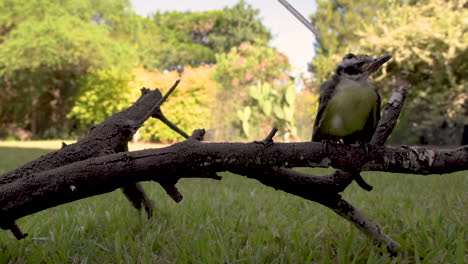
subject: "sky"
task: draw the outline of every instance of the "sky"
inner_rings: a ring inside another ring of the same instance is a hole
[[[271,45],[275,47],[281,52],[287,55],[294,68],[296,73],[307,71],[307,64],[314,55],[313,43],[315,39],[312,33],[304,26],[276,0],[245,0],[256,9],[260,10],[260,17],[264,25],[269,28],[273,36]],[[174,0],[170,1],[162,0],[131,0],[132,5],[137,13],[145,16],[154,13],[158,10],[163,11],[202,11],[220,9],[226,6],[232,7],[240,0]],[[288,0],[288,2],[307,18],[316,10],[316,4],[314,0]]]

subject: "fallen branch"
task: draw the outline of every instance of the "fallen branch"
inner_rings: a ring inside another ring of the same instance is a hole
[[[274,167],[325,167],[344,168],[358,166],[358,161],[353,156],[365,157],[367,161],[360,169],[368,170],[420,174],[424,175],[446,173],[468,169],[468,146],[457,149],[442,150],[425,148],[412,149],[401,147],[373,147],[370,153],[365,146],[331,144],[325,149],[321,143],[310,142],[298,143],[277,143],[265,148],[257,143],[205,143],[191,139],[164,148],[112,154],[76,162],[62,167],[33,174],[0,186],[0,208],[2,208],[2,217],[7,216],[13,220],[58,205],[99,194],[110,192],[129,183],[144,181],[169,182],[175,183],[182,178],[202,177],[211,173],[226,171],[238,172],[239,168],[249,171],[265,170]],[[286,178],[276,174],[271,177],[277,177],[310,194],[315,190],[318,198],[329,193],[326,187],[340,188],[333,183],[324,182],[321,178],[305,177]],[[426,158],[425,153],[431,153],[431,159]],[[75,191],[70,191],[70,186],[75,186]]]
[[[58,168],[65,165],[95,157],[106,155],[118,152],[128,152],[128,142],[147,119],[153,115],[155,111],[162,113],[160,110],[160,106],[178,85],[179,81],[177,81],[163,98],[159,90],[152,91],[145,88],[141,89],[141,97],[129,108],[112,116],[97,126],[91,126],[89,134],[85,137],[77,142],[69,145],[62,143],[62,149],[51,152],[39,158],[0,176],[0,186],[11,183],[19,179],[29,178],[31,174]],[[154,207],[154,202],[146,195],[142,186],[137,183],[133,183],[121,187],[125,195],[132,203],[135,208],[140,209],[143,203],[148,216],[151,216],[151,212]],[[24,238],[20,229],[9,217],[0,217],[0,228],[5,229],[9,229],[14,233],[17,238]]]
[[[15,170],[0,177],[0,227],[14,231],[17,237],[21,239],[23,232],[13,223],[16,219],[54,206],[105,193],[143,181],[156,181],[164,188],[169,196],[177,202],[184,198],[175,186],[180,178],[203,178],[220,179],[216,172],[230,171],[255,179],[268,186],[323,204],[358,227],[362,231],[377,241],[386,245],[392,253],[398,248],[398,244],[383,233],[379,227],[339,195],[353,180],[348,173],[339,171],[329,176],[313,176],[286,169],[294,167],[333,167],[339,169],[371,170],[419,174],[441,174],[468,169],[468,145],[455,149],[448,149],[405,147],[389,147],[374,145],[351,145],[310,142],[294,143],[273,143],[274,130],[264,140],[250,143],[201,143],[205,130],[196,130],[191,137],[177,127],[178,132],[186,136],[187,140],[165,148],[130,152],[126,152],[126,144],[134,132],[142,123],[145,116],[164,117],[159,107],[154,107],[154,100],[144,100],[145,95],[156,94],[156,91],[143,90],[143,95],[132,107],[122,112],[126,118],[116,118],[120,113],[115,115],[93,129],[88,137],[93,134],[108,146],[114,146],[106,153],[98,152],[93,158],[89,155],[76,162],[72,159],[60,166],[48,165],[49,169],[34,170],[31,165]],[[78,154],[94,153],[93,144],[65,145],[62,150],[42,157],[32,163],[54,161],[54,155],[62,156],[71,147]],[[103,136],[97,132],[107,126],[117,127],[109,137]],[[394,127],[389,127],[378,133],[383,133]],[[141,112],[135,109],[136,104],[141,107]],[[87,142],[85,138],[78,142]],[[393,105],[400,106],[402,102]]]

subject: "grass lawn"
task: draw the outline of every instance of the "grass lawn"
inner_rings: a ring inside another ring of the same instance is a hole
[[[0,230],[0,263],[460,263],[468,263],[467,243],[468,203],[468,171],[445,175],[422,176],[373,172],[364,173],[365,179],[375,187],[370,194],[358,188],[354,184],[342,195],[383,227],[385,232],[401,244],[404,251],[398,258],[390,258],[385,254],[385,250],[374,245],[353,226],[324,207],[283,192],[264,186],[254,180],[223,172],[223,181],[200,179],[182,179],[178,186],[185,199],[178,205],[168,197],[159,185],[149,182],[144,184],[149,195],[155,200],[157,208],[152,219],[148,220],[143,213],[137,213],[119,191],[79,201],[54,208],[20,219],[18,223],[29,236],[19,242],[8,232]],[[4,173],[61,146],[59,141],[30,143],[0,142],[0,173]],[[322,174],[330,170],[306,170],[312,173]],[[135,149],[150,146],[131,146]]]

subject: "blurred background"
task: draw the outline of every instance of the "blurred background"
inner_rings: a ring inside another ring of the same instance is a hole
[[[310,141],[317,104],[319,84],[331,76],[337,63],[348,52],[376,55],[392,54],[393,58],[374,78],[386,103],[395,76],[404,76],[412,85],[402,116],[389,142],[395,144],[459,145],[468,130],[468,38],[466,34],[468,23],[467,0],[345,0],[289,1],[322,30],[322,37],[318,41],[276,1],[175,1],[171,2],[135,0],[1,0],[0,5],[0,140],[77,139],[86,134],[90,123],[97,124],[109,116],[130,106],[139,96],[141,87],[157,88],[165,92],[179,77],[183,81],[162,108],[168,118],[188,132],[198,128],[207,128],[207,139],[219,141],[251,140],[264,138],[273,126],[279,127],[278,141]],[[146,142],[169,143],[183,139],[155,120],[149,120],[139,131],[137,139]]]

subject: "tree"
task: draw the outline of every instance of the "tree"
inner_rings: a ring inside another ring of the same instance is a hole
[[[182,178],[208,178],[222,180],[216,173],[222,171],[229,171],[255,179],[266,185],[324,205],[340,216],[349,221],[376,243],[385,245],[391,254],[397,254],[400,244],[384,233],[381,228],[338,194],[344,190],[352,183],[355,172],[364,169],[424,174],[435,173],[445,173],[468,169],[468,151],[467,146],[456,149],[445,150],[413,147],[388,147],[382,146],[394,127],[409,86],[404,84],[396,88],[385,109],[384,114],[369,145],[324,144],[315,142],[276,144],[273,140],[275,129],[262,141],[247,143],[202,143],[205,130],[195,130],[192,136],[184,135],[188,140],[169,147],[132,152],[114,153],[115,149],[127,144],[133,134],[149,117],[161,118],[163,116],[160,106],[177,85],[178,81],[163,98],[159,91],[142,90],[142,95],[133,106],[113,116],[93,129],[89,135],[78,142],[64,147],[60,150],[41,157],[0,177],[0,228],[12,231],[18,240],[26,237],[15,221],[25,216],[51,207],[108,192],[128,184],[151,180],[159,183],[171,198],[180,203],[183,197],[176,187],[176,183]],[[331,175],[317,177],[288,169],[292,167],[317,166],[331,166],[341,169]],[[112,155],[105,155],[106,151]]]
[[[124,30],[125,26],[124,20],[132,15],[127,1],[100,1],[98,5],[91,1],[70,0],[66,1],[19,1],[7,0],[0,3],[0,28],[3,28],[0,38],[0,87],[2,95],[0,99],[1,106],[0,121],[5,124],[20,124],[34,135],[46,135],[48,130],[67,129],[66,115],[71,107],[71,99],[78,91],[77,80],[83,75],[95,70],[112,67],[124,69],[131,65],[135,54],[131,45],[124,41],[118,41],[119,30]]]
[[[394,142],[400,142],[404,140],[409,143],[447,145],[459,144],[462,135],[463,125],[468,124],[468,79],[466,75],[468,71],[468,55],[466,29],[466,19],[468,11],[465,7],[467,1],[428,0],[419,2],[414,5],[396,5],[389,9],[376,12],[376,23],[368,24],[356,33],[359,39],[359,45],[362,52],[380,54],[388,53],[394,56],[378,79],[378,85],[385,94],[389,94],[392,83],[392,77],[402,72],[413,87],[409,95],[410,101],[393,138]]]
[[[251,43],[256,42],[259,44],[266,45],[271,39],[271,35],[267,28],[262,23],[259,17],[259,10],[254,9],[251,5],[246,3],[244,0],[240,0],[240,2],[231,8],[227,7],[220,12],[218,18],[215,22],[214,29],[208,38],[214,51],[218,53],[227,52],[233,47],[236,47],[243,43]]]
[[[317,40],[316,49],[316,55],[313,59],[311,65],[311,70],[317,82],[320,83],[329,78],[333,71],[335,66],[346,53],[358,51],[358,44],[361,37],[357,33],[368,24],[375,24],[376,10],[385,10],[396,2],[402,2],[398,0],[394,1],[382,0],[317,0],[317,12],[310,16],[312,23],[320,29],[322,36]]]
[[[148,18],[140,18],[137,42],[139,58],[139,64],[149,70],[162,70],[177,66],[182,67],[187,65],[196,66],[203,64],[210,64],[215,62],[215,56],[213,51],[208,47],[198,43],[194,42],[191,36],[176,26],[172,28],[166,25],[161,25]],[[180,13],[180,16],[176,16],[172,13],[164,14],[157,13],[157,15],[167,17],[174,24],[184,23],[184,14]]]
[[[243,138],[257,136],[250,133],[250,127],[261,126],[254,132],[261,133],[270,129],[262,119],[266,118],[270,121],[277,122],[281,133],[292,133],[294,138],[296,133],[292,127],[295,92],[292,86],[292,81],[287,73],[291,66],[286,56],[279,52],[274,48],[258,44],[243,43],[238,47],[231,48],[229,53],[216,55],[218,63],[214,72],[214,77],[221,86],[217,95],[219,105],[215,108],[218,126],[215,130],[216,138],[230,139],[238,137]],[[286,94],[294,93],[294,95],[288,96],[286,101]],[[287,109],[288,114],[283,113]]]
[[[158,54],[150,59],[145,59],[145,67],[148,63],[151,69],[155,68],[162,69],[179,65],[183,66],[186,65],[197,66],[201,64],[213,64],[217,62],[215,54],[227,53],[232,47],[236,47],[243,43],[251,43],[256,42],[265,45],[270,41],[271,35],[258,16],[259,11],[254,8],[242,0],[233,7],[227,7],[222,10],[218,10],[202,12],[157,12],[150,19],[154,25],[149,24],[145,21],[144,29],[145,35],[151,39],[157,38],[159,44],[156,46],[145,37],[140,45],[144,48],[145,54]],[[152,62],[151,59],[156,59],[157,63]]]
[[[156,13],[152,18],[157,25],[163,27],[176,31],[184,32],[188,36],[190,36],[193,42],[199,44],[209,47],[215,53],[224,53],[229,51],[232,47],[236,47],[243,43],[252,43],[256,41],[266,45],[271,40],[271,35],[268,30],[262,23],[259,17],[259,10],[255,9],[243,0],[240,0],[237,4],[232,7],[226,7],[222,10],[218,10],[202,12],[177,12]]]
[[[149,72],[142,69],[137,69],[135,81],[131,83],[129,87],[160,87],[165,93],[165,87],[169,87],[173,82],[179,78],[181,79],[178,89],[173,92],[172,99],[165,104],[165,113],[171,117],[173,123],[178,126],[193,130],[205,125],[209,128],[212,124],[211,114],[219,85],[211,78],[214,66],[204,65],[197,67],[186,66],[180,76],[177,71],[165,72]],[[166,126],[151,118],[141,129],[140,138],[147,141],[164,142],[174,142],[183,138]],[[138,97],[132,97],[134,101]]]
[[[273,86],[268,83],[257,82],[255,85],[251,85],[248,89],[248,97],[243,104],[243,108],[240,108],[237,112],[238,121],[233,124],[241,131],[242,136],[248,139],[257,138],[260,136],[268,133],[270,124],[274,124],[275,127],[279,129],[280,135],[286,143],[297,138],[297,134],[294,117],[294,113],[296,102],[296,92],[294,88],[291,84],[282,86]]]
[[[132,96],[131,89],[128,85],[133,78],[131,74],[119,71],[118,69],[107,69],[105,70],[99,70],[89,74],[82,75],[78,80],[78,84],[80,91],[74,101],[70,112],[66,117],[79,121],[85,128],[90,124],[95,124],[100,123],[113,114],[117,112],[121,111],[131,103]]]

